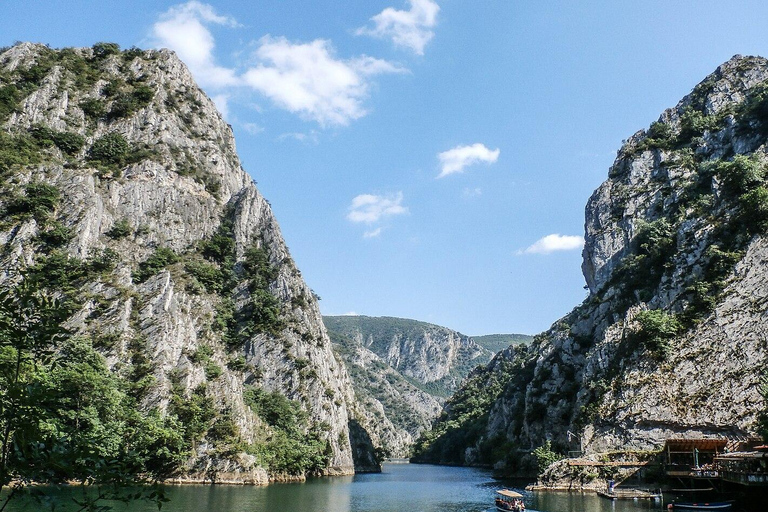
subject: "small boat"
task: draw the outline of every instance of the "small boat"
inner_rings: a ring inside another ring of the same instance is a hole
[[[517,492],[505,489],[497,491],[498,495],[495,500],[496,509],[503,512],[522,512],[525,510],[525,506],[523,502],[523,495]]]
[[[733,502],[702,502],[700,503],[670,503],[668,506],[668,510],[673,511],[700,512],[705,511],[731,511]]]

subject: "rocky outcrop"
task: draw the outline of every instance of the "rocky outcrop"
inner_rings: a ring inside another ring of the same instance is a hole
[[[0,166],[2,221],[0,236],[3,283],[18,280],[17,272],[39,267],[44,277],[50,265],[66,263],[62,281],[73,285],[69,292],[79,306],[68,323],[71,329],[95,339],[115,373],[135,376],[138,358],[147,359],[142,408],[168,411],[174,399],[184,401],[198,392],[213,400],[216,413],[233,421],[242,442],[256,443],[268,438],[272,427],[251,410],[243,398],[246,388],[275,392],[297,402],[308,415],[308,425],[328,447],[327,474],[350,474],[353,470],[348,407],[355,399],[346,370],[334,356],[314,296],[294,264],[269,205],[239,163],[231,130],[173,51],[120,51],[113,45],[98,44],[92,48],[55,50],[24,42],[0,53],[0,117],[3,151]],[[229,476],[241,470],[249,481],[264,483],[264,470],[256,459],[242,455],[238,464],[218,468]],[[217,468],[215,450],[207,452],[199,444],[189,470],[213,453],[213,462],[203,464],[207,472]],[[51,204],[36,205],[40,191],[57,196]],[[73,277],[74,268],[87,270]]]
[[[391,457],[408,457],[411,446],[420,433],[429,427],[438,414],[446,395],[456,390],[460,382],[475,365],[487,363],[492,353],[475,343],[470,337],[440,326],[401,318],[356,316],[324,316],[324,320],[335,349],[349,370],[357,396],[359,416],[375,444]]]
[[[518,466],[519,456],[550,440],[558,451],[654,450],[671,436],[754,436],[763,402],[759,383],[768,353],[765,313],[768,289],[765,285],[768,217],[768,156],[765,144],[768,137],[768,61],[761,58],[736,56],[716,70],[648,129],[636,133],[622,146],[606,180],[587,202],[583,270],[590,292],[589,298],[535,340],[526,356],[491,402],[481,429],[464,440],[461,462],[481,461],[511,472],[531,469]],[[449,442],[457,417],[449,412],[433,434],[435,446]],[[504,449],[484,456],[489,446],[504,441]]]

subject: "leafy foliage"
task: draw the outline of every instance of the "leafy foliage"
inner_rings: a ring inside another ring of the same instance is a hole
[[[535,457],[538,465],[539,474],[543,473],[546,469],[554,463],[565,458],[565,456],[554,451],[550,440],[546,440],[544,444],[534,449],[532,453]]]
[[[634,339],[649,350],[657,359],[666,360],[673,350],[672,340],[684,329],[682,325],[675,315],[666,312],[661,310],[647,310],[637,314],[635,319],[640,327],[633,334]]]
[[[26,280],[18,286],[0,289],[0,444],[0,490],[15,482],[9,500],[29,482],[58,483],[69,481],[111,483],[110,498],[128,499],[127,486],[137,481],[164,477],[175,471],[185,455],[172,424],[155,413],[144,415],[138,412],[134,402],[123,390],[121,382],[108,369],[102,356],[95,352],[88,338],[74,337],[61,326],[71,312],[59,302],[40,290],[35,282]],[[91,510],[105,494],[97,493],[86,499]]]
[[[111,132],[95,140],[88,153],[89,160],[110,166],[121,166],[125,164],[130,150],[130,145],[121,133]]]
[[[134,231],[130,223],[127,219],[120,219],[114,223],[112,227],[105,234],[111,238],[117,240],[130,236]]]
[[[152,255],[144,261],[139,264],[139,268],[133,275],[135,280],[140,283],[145,281],[167,267],[180,261],[180,258],[172,249],[164,247],[158,247]]]
[[[254,412],[273,428],[274,433],[265,444],[252,447],[265,462],[271,471],[298,474],[321,470],[329,464],[331,452],[329,442],[322,440],[322,432],[318,429],[309,427],[307,413],[301,409],[299,404],[276,392],[268,392],[260,388],[248,387],[244,394],[244,399]]]
[[[58,205],[60,198],[60,191],[54,186],[46,183],[38,182],[33,182],[25,186],[23,196],[18,196],[11,201],[6,208],[6,214],[19,218],[33,217],[40,223],[45,223]]]

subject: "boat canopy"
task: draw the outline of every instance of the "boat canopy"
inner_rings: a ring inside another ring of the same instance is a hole
[[[505,489],[497,491],[497,493],[503,496],[511,498],[521,498],[524,496],[523,495],[517,492]]]

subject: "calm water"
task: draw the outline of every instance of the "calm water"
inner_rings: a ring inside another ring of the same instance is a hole
[[[513,487],[492,479],[489,471],[479,469],[401,464],[386,464],[381,474],[360,475],[345,477],[313,479],[303,484],[281,484],[264,487],[238,486],[169,486],[167,496],[172,500],[161,509],[168,512],[434,512],[489,512],[493,510],[494,491],[503,487]],[[599,498],[593,494],[567,493],[532,493],[517,489],[525,494],[528,509],[544,512],[636,512],[662,509],[660,503],[653,506],[647,502],[612,502]],[[116,512],[125,511],[150,512],[158,509],[149,503],[134,503],[129,506],[114,504]],[[59,491],[52,497],[58,511],[73,510],[69,507],[71,495],[66,491]],[[15,503],[7,508],[7,512],[22,512],[44,510],[40,503]]]

